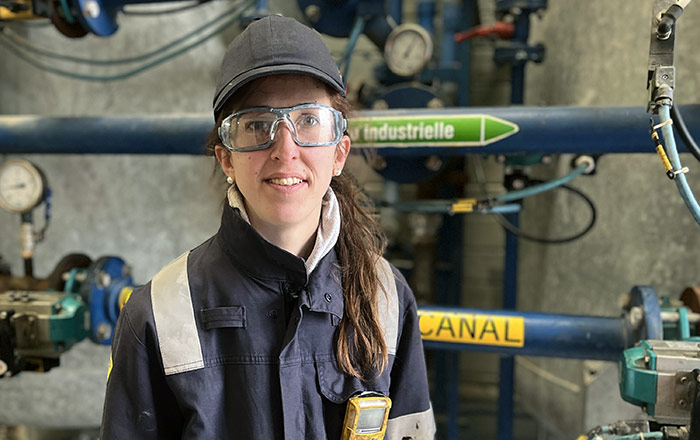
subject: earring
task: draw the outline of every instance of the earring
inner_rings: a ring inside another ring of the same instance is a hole
[[[233,178],[230,176],[228,176],[226,180],[228,184],[233,184],[234,182]]]
[[[334,172],[334,176],[340,176],[342,172],[342,169],[335,169]]]

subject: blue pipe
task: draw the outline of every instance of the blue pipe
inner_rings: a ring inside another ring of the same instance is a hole
[[[440,51],[439,66],[442,68],[453,68],[456,61],[456,54],[457,44],[454,40],[454,34],[459,31],[461,12],[459,5],[453,0],[449,1],[443,1],[442,6],[442,34],[440,44]]]
[[[536,313],[505,310],[457,309],[453,308],[426,306],[418,309],[422,320],[430,318],[440,320],[443,313],[465,315],[474,315],[523,320],[523,337],[521,341],[519,335],[514,336],[515,324],[511,323],[511,329],[500,335],[498,340],[521,342],[523,346],[504,345],[485,343],[437,341],[429,339],[443,331],[446,335],[450,328],[457,335],[466,329],[457,324],[443,326],[438,330],[428,328],[425,324],[421,325],[424,346],[428,348],[490,352],[508,355],[540,356],[549,357],[617,361],[623,350],[633,345],[637,341],[630,332],[623,318],[615,317],[597,317]]]
[[[0,115],[0,154],[203,154],[206,136],[213,126],[213,117],[210,113],[188,114],[175,113],[171,114],[136,116],[84,117],[58,117],[34,115]],[[483,108],[461,107],[456,110],[462,114],[487,114],[515,123],[520,128],[516,134],[483,147],[444,147],[396,148],[384,147],[378,150],[385,156],[417,156],[435,154],[454,156],[471,154],[558,153],[600,154],[611,153],[651,153],[656,152],[648,135],[649,117],[642,107],[503,107]],[[433,116],[450,112],[455,113],[455,109],[396,109],[390,110],[357,112],[357,116],[384,117],[388,116],[417,115]],[[689,130],[700,132],[700,104],[681,107]]]
[[[402,23],[403,7],[402,9],[403,4],[402,0],[389,0],[388,9],[388,14],[394,21],[397,25]]]
[[[506,250],[505,255],[504,268],[503,293],[502,308],[508,310],[515,310],[517,306],[517,296],[518,250],[518,236],[506,230],[506,242],[505,246]],[[505,215],[507,221],[517,228],[519,224],[519,215],[517,212]]]
[[[514,398],[514,356],[505,356],[500,359],[499,368],[499,386],[498,427],[497,434],[498,440],[511,440],[513,436]],[[502,304],[502,308],[508,310],[515,310],[517,306],[518,257],[518,236],[505,229],[505,247]],[[505,216],[507,220],[517,228],[519,224],[519,213],[514,213]],[[515,191],[505,194],[503,199],[508,199],[507,194],[513,196],[520,191]]]
[[[471,40],[463,41],[455,50],[459,52],[456,56],[460,64],[460,76],[458,82],[458,97],[457,106],[465,106],[469,104],[470,100],[469,86],[470,84],[470,67],[471,45]],[[472,12],[472,0],[463,0],[462,5],[462,22],[460,27],[463,29],[469,29],[473,27],[475,22]]]
[[[511,73],[511,104],[524,104],[524,99],[525,68],[526,64],[525,60],[521,61],[517,60],[513,62]],[[513,41],[525,48],[529,37],[530,21],[530,13],[526,10],[516,18],[514,25],[515,31]]]
[[[527,197],[539,194],[556,188],[567,183],[586,172],[588,165],[583,164],[579,166],[566,175],[556,179],[520,190],[512,191],[498,195],[493,198],[497,201],[504,202],[519,200]]]
[[[437,200],[419,200],[404,202],[390,203],[390,207],[402,212],[437,213],[450,215],[465,212],[455,212],[453,206],[459,199],[445,200],[435,199]],[[499,205],[486,208],[476,208],[468,213],[479,214],[510,214],[519,212],[521,208],[520,204],[514,203],[513,204]]]
[[[515,389],[514,378],[514,356],[505,356],[500,359],[499,366],[499,394],[498,401],[499,401],[497,418],[498,422],[497,436],[498,440],[510,440],[513,436],[514,412],[514,400],[513,398]]]
[[[512,356],[501,359],[500,364],[498,427],[497,434],[498,440],[513,440],[513,410],[514,404],[513,400],[514,386],[514,360]],[[506,230],[506,245],[504,271],[503,300],[503,307],[507,309],[515,309],[517,300],[518,239],[516,235]],[[511,104],[520,105],[524,104],[525,62],[515,60],[511,68]],[[515,31],[512,41],[525,47],[529,38],[530,16],[529,11],[525,11],[515,18]],[[519,219],[518,214],[511,214],[508,220],[515,223],[516,227]],[[512,192],[509,197],[516,196]],[[507,200],[509,195],[504,196]]]
[[[436,9],[435,0],[420,0],[417,7],[419,25],[425,29],[431,34],[435,34],[434,20]]]
[[[462,247],[464,234],[463,221],[461,217],[450,215],[443,215],[442,226],[439,230],[439,237],[436,251],[439,261],[437,265],[435,286],[437,304],[459,307],[462,295],[462,274],[463,264]],[[461,354],[454,351],[441,351],[435,354],[435,367],[436,377],[435,384],[437,389],[434,397],[442,402],[436,407],[436,413],[446,415],[446,420],[444,427],[444,438],[448,440],[457,440],[458,436],[460,358]],[[439,188],[439,197],[452,198],[457,197],[453,186],[446,185]]]

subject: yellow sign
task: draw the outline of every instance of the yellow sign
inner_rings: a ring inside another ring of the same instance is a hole
[[[524,325],[524,318],[516,316],[473,314],[426,310],[418,310],[420,330],[423,340],[472,344],[518,347],[523,347],[525,338]]]

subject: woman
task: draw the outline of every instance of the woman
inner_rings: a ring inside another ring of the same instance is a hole
[[[214,102],[216,126],[208,142],[230,184],[220,230],[215,236],[171,263],[132,296],[122,311],[113,342],[113,364],[108,381],[101,438],[276,439],[341,439],[348,398],[369,390],[392,399],[386,439],[433,439],[434,423],[429,401],[424,360],[414,297],[400,274],[381,257],[384,243],[377,225],[362,208],[361,192],[342,172],[352,142],[345,133],[347,108],[342,80],[333,59],[317,33],[292,19],[271,15],[252,23],[231,43],[224,58]]]

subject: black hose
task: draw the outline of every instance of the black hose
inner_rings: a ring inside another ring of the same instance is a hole
[[[504,215],[498,214],[494,217],[502,227],[520,238],[542,244],[563,244],[572,242],[584,236],[592,229],[596,222],[597,214],[595,205],[591,199],[583,192],[573,187],[566,185],[561,185],[557,188],[565,189],[577,195],[583,199],[589,207],[591,212],[591,216],[588,224],[580,231],[567,237],[553,238],[537,237],[524,232],[507,220]]]
[[[688,151],[700,162],[700,148],[697,144],[693,138],[684,122],[678,106],[675,105],[671,107],[671,117],[673,121],[673,124],[680,136]]]

